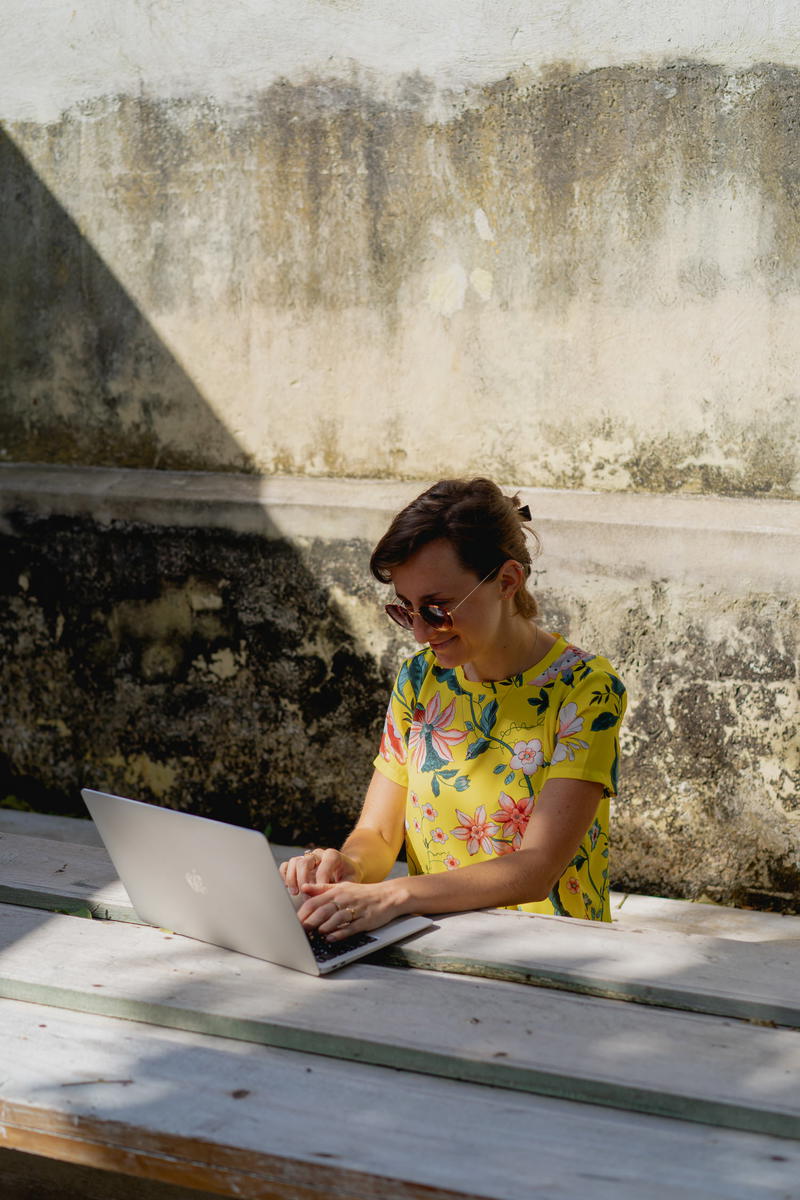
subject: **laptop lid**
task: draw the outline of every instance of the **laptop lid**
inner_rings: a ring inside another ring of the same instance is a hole
[[[324,974],[432,924],[424,917],[402,918],[363,936],[364,941],[330,957],[316,957],[305,930],[297,918],[293,900],[286,889],[266,837],[257,831],[85,788],[81,794],[137,914],[145,922],[310,974]],[[326,944],[319,953],[330,956],[332,944]]]

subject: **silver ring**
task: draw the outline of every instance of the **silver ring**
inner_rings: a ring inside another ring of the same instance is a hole
[[[304,852],[304,857],[307,856],[315,855],[316,853],[316,848],[312,848],[305,851]]]

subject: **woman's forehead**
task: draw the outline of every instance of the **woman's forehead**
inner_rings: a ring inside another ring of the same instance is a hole
[[[427,544],[403,563],[391,570],[392,581],[397,591],[407,595],[409,589],[425,594],[445,590],[452,584],[460,584],[471,579],[471,574],[460,561],[451,542],[445,539],[440,539]]]

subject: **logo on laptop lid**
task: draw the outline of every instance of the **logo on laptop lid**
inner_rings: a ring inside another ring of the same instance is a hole
[[[206,894],[208,889],[204,883],[203,878],[194,867],[190,871],[186,872],[185,877],[186,881],[195,893],[200,894]]]

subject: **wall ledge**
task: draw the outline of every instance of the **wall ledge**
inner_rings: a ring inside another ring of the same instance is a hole
[[[741,594],[771,592],[796,597],[800,588],[800,501],[707,496],[601,492],[519,488],[542,537],[544,552],[538,564],[539,585],[551,574],[595,574],[639,581],[678,582]],[[424,481],[292,477],[9,463],[0,464],[0,515],[8,533],[14,531],[7,519],[15,511],[41,518],[62,516],[88,518],[102,525],[117,521],[156,526],[224,529],[234,533],[293,539],[362,539],[370,543],[379,539],[392,515],[426,486]]]

